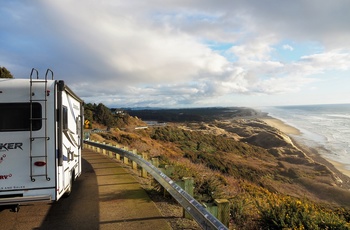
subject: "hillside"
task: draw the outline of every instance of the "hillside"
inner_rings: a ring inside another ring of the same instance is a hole
[[[175,168],[172,176],[174,180],[184,177],[193,177],[195,181],[195,199],[204,202],[210,202],[218,198],[225,198],[231,201],[231,216],[235,227],[247,229],[256,229],[264,226],[268,228],[281,227],[319,226],[318,217],[323,220],[327,217],[331,223],[344,227],[348,221],[349,214],[348,209],[350,205],[349,179],[334,169],[309,157],[309,150],[297,147],[287,135],[265,123],[261,118],[267,115],[260,114],[253,110],[244,108],[212,108],[212,109],[141,111],[127,112],[139,118],[131,117],[130,123],[135,124],[144,120],[152,120],[167,122],[166,125],[150,127],[141,130],[131,128],[123,130],[113,128],[110,133],[93,134],[92,138],[124,145],[139,152],[146,152],[152,157],[158,157],[163,165],[171,165]],[[308,217],[313,220],[295,220],[288,222],[285,215],[297,217],[312,212]],[[275,218],[278,224],[266,221]],[[282,206],[284,215],[280,216]]]

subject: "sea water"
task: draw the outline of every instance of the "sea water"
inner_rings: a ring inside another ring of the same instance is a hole
[[[289,106],[267,107],[260,110],[268,113],[268,115],[281,120],[286,123],[298,129],[301,133],[301,135],[291,135],[298,142],[314,148],[325,158],[343,164],[346,169],[350,171],[350,104],[336,104],[332,105],[317,105]]]

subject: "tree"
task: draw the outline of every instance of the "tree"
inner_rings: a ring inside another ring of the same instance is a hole
[[[86,104],[84,104],[84,115],[85,119],[90,121],[91,122],[93,121],[93,117],[95,110],[97,106],[95,105],[93,105],[90,103]]]
[[[115,122],[115,119],[112,114],[109,108],[108,108],[101,103],[96,107],[94,119],[94,120],[109,127],[110,127],[114,126]]]
[[[0,78],[13,78],[13,76],[10,71],[8,71],[5,67],[1,67],[0,70]]]

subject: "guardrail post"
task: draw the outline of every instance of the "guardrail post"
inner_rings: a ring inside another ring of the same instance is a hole
[[[134,161],[132,161],[132,169],[136,170],[137,172],[137,163]],[[133,154],[137,155],[137,150],[135,149],[131,152],[133,152]]]
[[[146,169],[142,168],[141,172],[141,176],[145,178],[147,178],[147,173]],[[146,153],[142,153],[142,158],[147,161],[148,159],[148,155]]]
[[[115,156],[118,161],[120,161],[120,154],[116,153],[116,155]],[[114,146],[117,148],[119,148],[119,145],[117,144]]]
[[[152,164],[156,167],[158,168],[159,166],[159,158],[157,157],[153,157],[152,160]]]
[[[124,164],[128,165],[129,164],[128,159],[126,156],[123,156],[123,160]],[[126,151],[128,151],[128,147],[126,147],[122,148]]]
[[[177,184],[191,196],[193,197],[194,187],[194,181],[192,177],[185,177],[181,179],[183,180],[177,182]],[[193,219],[191,215],[184,209],[183,210],[183,217],[189,219]]]
[[[91,150],[96,151],[96,147],[95,146],[91,146]],[[97,142],[95,141],[91,140],[94,142]]]
[[[226,226],[229,227],[230,217],[230,208],[229,201],[226,199],[215,199],[214,201],[215,203],[218,207],[218,215],[217,217],[220,222]]]
[[[161,168],[161,171],[166,175],[171,178],[173,175],[174,170],[174,166],[170,165],[165,165],[164,168]],[[165,197],[169,195],[168,191],[164,188],[163,189],[163,196]]]
[[[104,149],[102,149],[102,154],[105,155],[106,155],[106,150]],[[101,143],[105,145],[107,143],[103,142]]]
[[[217,218],[218,216],[218,206],[214,203],[203,203],[203,205],[206,209],[208,211],[214,216]]]
[[[174,172],[174,166],[170,165],[165,165],[163,169],[162,170],[168,177],[172,177]]]
[[[92,145],[88,145],[90,150],[93,150],[94,147]]]
[[[112,158],[113,156],[113,152],[108,150],[106,150],[107,155]],[[106,145],[111,146],[113,146],[109,143]]]
[[[100,148],[98,147],[96,147],[96,152],[100,153]],[[99,143],[97,140],[96,143]]]

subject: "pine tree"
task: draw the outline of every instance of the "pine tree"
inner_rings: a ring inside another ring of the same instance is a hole
[[[0,78],[13,78],[13,76],[10,71],[9,71],[4,67],[0,67]]]
[[[112,114],[109,108],[108,108],[104,105],[101,102],[96,108],[95,112],[94,116],[95,114],[94,120],[109,127],[110,127],[114,126],[115,122],[115,119]]]

